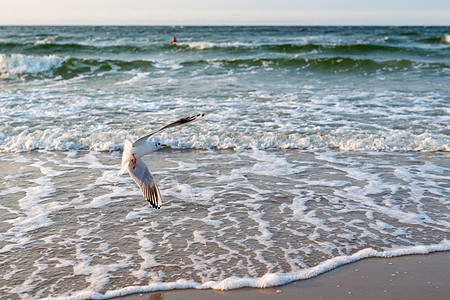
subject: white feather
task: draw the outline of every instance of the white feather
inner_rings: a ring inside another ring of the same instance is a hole
[[[124,143],[124,148],[122,156],[122,159],[121,168],[118,174],[118,175],[122,175],[127,169],[130,162],[133,158],[132,153],[133,155],[132,150],[133,146],[131,142],[127,140],[125,140]]]

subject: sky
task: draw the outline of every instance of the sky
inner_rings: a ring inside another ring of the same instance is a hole
[[[450,0],[445,0],[0,0],[0,25],[450,25]]]

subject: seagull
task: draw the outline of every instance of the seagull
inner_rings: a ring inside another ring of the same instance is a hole
[[[148,153],[155,151],[166,146],[166,145],[159,142],[149,142],[148,138],[165,129],[182,125],[191,122],[204,116],[204,114],[199,114],[194,116],[183,118],[162,127],[156,130],[152,131],[132,142],[125,140],[124,143],[124,148],[122,156],[121,168],[118,175],[122,175],[127,169],[132,178],[139,187],[144,197],[150,204],[153,208],[158,209],[161,207],[161,197],[160,192],[155,180],[148,167],[141,158]]]

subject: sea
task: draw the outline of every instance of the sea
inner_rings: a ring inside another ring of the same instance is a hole
[[[314,276],[366,257],[388,257],[450,250],[450,27],[390,27],[162,26],[106,27],[85,26],[35,27],[31,26],[0,26],[0,299],[103,299],[135,293],[181,289],[234,289],[244,287],[267,288]],[[128,174],[118,176],[124,139],[132,140],[177,119],[202,113],[206,116],[194,122],[162,131],[149,139],[169,146],[144,157],[162,193],[162,208],[155,210],[147,203]],[[170,45],[173,36],[178,42]]]

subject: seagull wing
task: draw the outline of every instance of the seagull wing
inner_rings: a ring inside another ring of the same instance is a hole
[[[177,126],[191,122],[195,120],[204,116],[204,114],[199,114],[194,116],[183,118],[182,118],[174,122],[164,126],[154,131],[152,131],[134,141],[133,143],[133,147],[138,146],[143,143],[151,136],[165,129]]]
[[[150,204],[154,208],[160,208],[162,203],[159,189],[148,167],[142,159],[137,159],[134,168],[132,163],[129,163],[128,168],[129,173],[132,178],[140,188],[141,191],[144,197]]]

